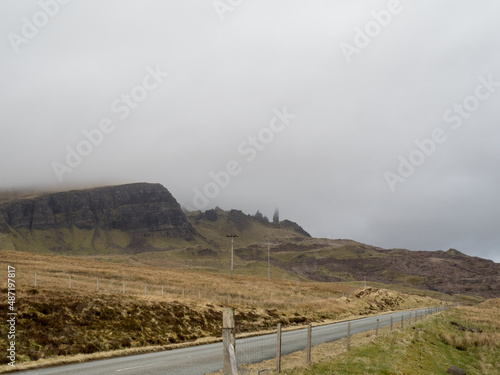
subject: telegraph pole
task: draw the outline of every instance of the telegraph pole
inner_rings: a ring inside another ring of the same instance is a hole
[[[234,260],[233,251],[233,244],[234,238],[237,238],[238,236],[239,235],[231,234],[232,235],[227,235],[225,236],[231,238],[231,279],[233,279],[233,258]]]
[[[268,283],[270,283],[270,242],[268,238]]]
[[[281,243],[271,243],[269,239],[268,239],[267,243],[268,247],[268,283],[270,283],[270,246],[273,245],[278,245]]]

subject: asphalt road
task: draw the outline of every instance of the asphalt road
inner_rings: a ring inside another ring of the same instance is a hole
[[[44,375],[61,374],[84,375],[161,375],[169,374],[178,375],[199,375],[220,370],[223,366],[222,359],[222,343],[217,343],[161,352],[123,357],[55,367],[43,369],[18,372],[15,374]],[[238,339],[236,345],[238,362],[249,363],[255,363],[275,357],[276,349],[276,334]],[[395,329],[401,327],[401,315],[406,321],[412,313],[412,324],[416,314],[421,315],[426,309],[418,309],[392,313],[379,316],[362,318],[351,321],[351,335],[375,329],[377,319],[379,319],[379,327],[389,326],[392,318]],[[346,337],[348,322],[341,322],[312,328],[312,345],[333,341]],[[282,333],[282,356],[306,348],[307,329]]]

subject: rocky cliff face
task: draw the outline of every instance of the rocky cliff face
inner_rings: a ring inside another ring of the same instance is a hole
[[[14,200],[0,205],[0,231],[8,232],[9,228],[16,229],[22,228],[32,230],[58,229],[75,227],[81,229],[98,229],[109,230],[116,229],[132,233],[152,233],[169,238],[181,238],[187,240],[194,239],[195,231],[187,219],[178,203],[166,188],[159,184],[136,183],[125,185],[104,187],[92,189],[71,191],[42,195],[33,198]]]

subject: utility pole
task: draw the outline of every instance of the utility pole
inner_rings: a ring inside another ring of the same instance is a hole
[[[269,239],[268,239],[267,243],[268,247],[268,283],[270,283],[270,246],[273,245],[278,245],[281,243],[271,243]]]
[[[234,259],[233,250],[234,252],[233,247],[234,238],[237,238],[238,236],[239,235],[232,234],[230,235],[226,235],[226,237],[231,238],[231,279],[233,279],[233,261]]]
[[[268,238],[268,283],[270,283],[270,242]]]

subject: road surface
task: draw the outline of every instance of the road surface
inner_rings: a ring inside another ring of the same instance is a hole
[[[201,375],[210,372],[216,372],[223,368],[222,357],[222,343],[216,343],[168,351],[108,359],[42,369],[18,372],[15,374],[38,375],[112,375],[163,375],[167,374],[178,375]],[[276,348],[276,334],[238,339],[236,343],[237,358],[239,363],[257,363],[268,359],[275,358]],[[412,324],[415,318],[415,314],[421,315],[427,309],[417,309],[358,319],[351,321],[351,335],[375,329],[377,319],[379,319],[379,327],[389,326],[392,318],[395,329],[401,327],[401,316],[406,320],[412,315]],[[321,326],[313,327],[312,332],[312,345],[333,341],[346,337],[348,321]],[[282,333],[282,355],[305,349],[306,345],[307,329],[302,329]]]

